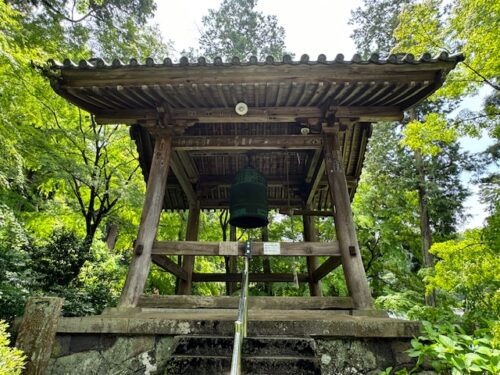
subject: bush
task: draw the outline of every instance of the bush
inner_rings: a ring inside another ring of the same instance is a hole
[[[434,326],[424,320],[423,325],[425,334],[411,341],[412,348],[408,352],[409,356],[418,358],[415,368],[410,371],[410,373],[416,370],[424,363],[428,364],[439,373],[450,373],[454,375],[465,374],[482,374],[487,373],[492,374],[496,374],[500,373],[500,351],[492,334],[494,326],[498,326],[499,322],[493,323],[489,323],[487,328],[478,329],[472,335],[467,335],[460,326],[450,324]]]
[[[12,348],[8,345],[10,345],[9,335],[7,332],[7,325],[5,321],[0,320],[0,375],[20,375],[25,363],[26,358],[22,351],[16,348]]]

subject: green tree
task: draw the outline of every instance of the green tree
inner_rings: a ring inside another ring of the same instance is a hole
[[[273,15],[265,15],[261,12],[256,11],[257,0],[224,0],[218,10],[210,9],[207,16],[201,18],[204,28],[199,41],[201,53],[210,58],[221,57],[229,61],[234,56],[245,62],[252,56],[256,56],[261,62],[268,56],[272,56],[276,59],[281,59],[285,52],[285,31],[283,27],[279,26],[277,17]]]

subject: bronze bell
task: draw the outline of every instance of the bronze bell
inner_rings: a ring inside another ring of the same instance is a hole
[[[232,183],[230,190],[230,218],[229,223],[236,227],[247,229],[267,226],[268,222],[267,182],[266,178],[255,168],[248,166],[237,172]]]

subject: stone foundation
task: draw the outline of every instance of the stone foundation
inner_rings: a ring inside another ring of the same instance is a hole
[[[113,334],[57,334],[48,368],[46,374],[62,375],[71,374],[87,375],[106,374],[162,374],[167,375],[167,362],[174,350],[179,339],[174,336],[158,335],[142,335],[128,336]],[[389,367],[397,368],[405,365],[411,367],[412,361],[404,352],[409,346],[409,340],[401,339],[376,339],[330,338],[314,338],[316,350],[316,357],[320,360],[321,375],[332,375],[377,374]]]

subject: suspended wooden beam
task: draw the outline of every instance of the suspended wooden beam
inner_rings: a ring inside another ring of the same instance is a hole
[[[208,242],[186,241],[156,241],[153,246],[152,254],[157,255],[188,255],[211,256],[217,255],[224,256],[243,256],[244,243],[228,241],[224,242]],[[329,256],[340,257],[340,251],[337,241],[325,243],[319,242],[309,242],[305,243],[301,242],[294,243],[288,242],[274,243],[252,242],[252,255],[257,256],[267,255],[288,256]]]
[[[306,122],[310,119],[321,119],[324,111],[317,107],[255,107],[249,109],[247,114],[243,116],[238,115],[233,108],[198,108],[178,109],[172,108],[168,109],[168,122],[170,124],[185,122],[190,123],[196,122],[201,123],[283,123],[294,122],[302,120]],[[399,107],[372,106],[368,107],[331,106],[329,112],[334,113],[336,118],[354,118],[358,121],[363,122],[390,121],[398,121],[402,119],[403,113]],[[167,112],[166,108],[160,107],[155,110],[150,109],[118,110],[105,109],[95,112],[97,122],[102,124],[115,123],[133,124],[140,123],[155,125],[158,121],[161,113]]]

